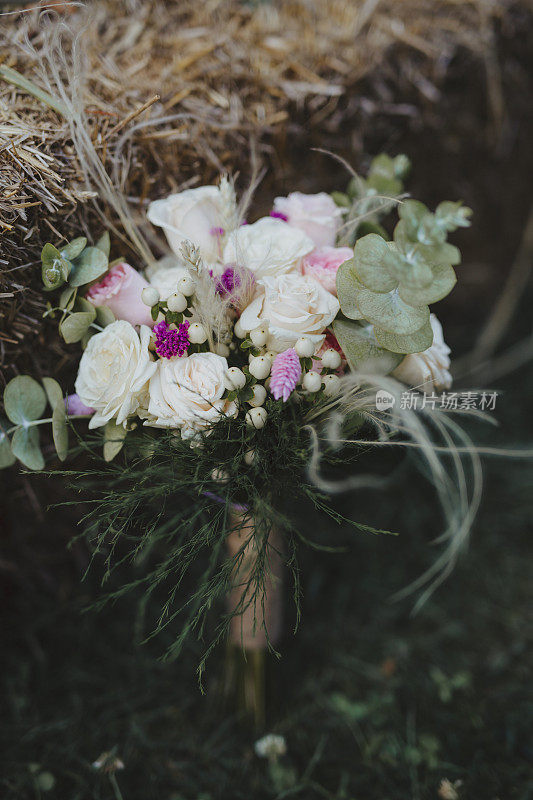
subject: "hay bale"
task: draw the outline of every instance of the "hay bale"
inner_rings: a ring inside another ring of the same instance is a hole
[[[39,253],[44,241],[57,241],[74,231],[94,229],[96,222],[91,189],[71,142],[71,131],[59,112],[28,93],[28,87],[13,86],[12,69],[56,98],[51,104],[61,109],[62,98],[50,76],[56,69],[59,80],[72,87],[101,162],[128,199],[132,208],[140,212],[146,199],[211,180],[220,170],[248,172],[253,141],[258,157],[279,173],[284,141],[303,141],[310,131],[339,131],[353,117],[354,105],[365,106],[365,92],[383,97],[379,84],[384,66],[391,65],[395,81],[412,83],[428,105],[435,104],[451,58],[461,48],[492,65],[492,23],[509,12],[505,0],[432,0],[319,0],[282,0],[249,5],[233,0],[125,2],[98,0],[84,8],[64,2],[53,12],[14,13],[4,18],[0,41],[0,193],[0,364],[4,381],[35,359],[34,337],[42,335],[43,298],[40,288]],[[62,37],[64,58],[50,58],[50,41]],[[366,102],[366,116],[379,112],[380,103]],[[361,148],[361,141],[352,132],[350,148]],[[102,209],[111,223],[116,219],[113,208]],[[68,75],[82,63],[83,75]],[[56,356],[66,352],[57,340]],[[368,91],[374,80],[378,91]]]

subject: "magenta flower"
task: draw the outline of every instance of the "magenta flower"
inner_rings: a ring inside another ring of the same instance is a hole
[[[156,334],[155,347],[156,352],[160,357],[169,359],[176,356],[181,357],[187,354],[187,349],[190,343],[188,334],[188,330],[190,323],[186,321],[178,325],[178,328],[171,328],[164,320],[154,326],[154,333]]]
[[[301,367],[299,357],[294,348],[290,348],[276,356],[272,364],[270,384],[270,391],[276,400],[282,398],[285,403],[296,387],[301,376]]]

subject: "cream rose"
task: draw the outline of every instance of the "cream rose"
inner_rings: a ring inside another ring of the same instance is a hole
[[[222,196],[218,186],[204,186],[193,189],[189,189],[152,202],[148,207],[147,216],[150,222],[159,227],[163,228],[171,249],[176,255],[180,256],[180,248],[183,240],[189,240],[199,247],[202,257],[209,264],[221,259],[221,240],[224,232],[221,227],[223,219]]]
[[[148,382],[158,367],[151,359],[148,349],[150,338],[150,329],[143,325],[139,335],[128,321],[118,320],[90,339],[81,359],[75,386],[76,392],[82,403],[95,410],[88,427],[95,428],[105,425],[110,419],[115,419],[117,424],[124,424],[129,416],[133,415],[144,402]]]
[[[282,274],[290,271],[299,268],[302,258],[313,249],[313,241],[303,232],[291,227],[281,220],[269,217],[265,217],[252,224],[242,226],[229,235],[223,254],[225,264],[237,264],[245,267],[252,271],[258,279]]]
[[[174,293],[178,291],[177,285],[180,278],[191,275],[185,267],[176,266],[174,267],[160,269],[154,272],[150,280],[150,286],[157,289],[160,295],[160,299],[164,301]]]
[[[274,215],[286,220],[289,225],[299,229],[306,233],[317,247],[334,246],[337,232],[342,219],[342,211],[328,194],[323,192],[316,194],[306,194],[299,192],[294,192],[285,197],[277,197],[274,201]]]
[[[235,402],[229,402],[222,397],[226,389],[224,379],[228,366],[226,358],[212,353],[198,353],[187,357],[159,361],[157,370],[150,381],[149,390],[148,417],[144,424],[156,427],[181,428],[182,438],[191,438],[199,431],[208,428],[222,416],[234,417],[237,413],[237,406]]]
[[[324,331],[337,315],[340,307],[337,298],[322,287],[315,279],[297,274],[289,274],[276,277],[263,278],[258,287],[258,295],[244,311],[240,319],[241,326],[246,330],[252,330],[265,321],[269,323],[267,347],[277,352],[281,352],[293,346],[300,336],[311,338],[317,350],[325,339]]]
[[[449,371],[450,363],[450,349],[445,343],[441,324],[435,315],[431,313],[430,321],[434,336],[432,345],[425,352],[407,355],[399,365],[392,373],[394,377],[412,387],[428,392],[434,388],[438,390],[451,388],[452,382],[452,377]]]

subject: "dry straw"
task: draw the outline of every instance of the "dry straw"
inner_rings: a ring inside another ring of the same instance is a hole
[[[493,74],[491,22],[506,13],[508,3],[501,0],[287,0],[247,3],[230,0],[182,0],[178,3],[140,0],[97,0],[91,4],[59,3],[53,11],[3,12],[0,27],[0,364],[4,378],[24,367],[42,330],[38,259],[43,242],[100,227],[91,199],[101,186],[87,185],[85,167],[72,143],[72,126],[63,118],[64,102],[58,82],[74,95],[70,98],[83,118],[89,144],[115,188],[126,198],[129,214],[141,224],[142,252],[158,247],[153,232],[142,225],[142,213],[146,199],[211,180],[219,171],[251,173],[248,154],[251,150],[274,166],[288,136],[295,142],[311,130],[340,129],[365,99],[364,95],[386,65],[393,64],[396,77],[417,87],[427,102],[435,102],[448,62],[458,48],[465,48],[486,62],[489,75]],[[120,213],[105,203],[100,209],[116,227],[115,244],[120,245]],[[61,39],[63,56],[55,61],[51,43]],[[490,83],[494,112],[498,106],[497,84]]]

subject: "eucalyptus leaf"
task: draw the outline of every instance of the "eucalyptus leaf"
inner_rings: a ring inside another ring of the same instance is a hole
[[[42,415],[46,406],[46,396],[45,392],[39,383],[29,376],[17,376],[8,383],[4,391],[4,405],[6,414],[11,421],[17,424],[23,424],[28,421],[39,419]]]
[[[79,256],[84,249],[87,243],[86,237],[78,237],[74,239],[61,250],[61,254],[64,258],[68,260],[72,260]]]
[[[122,449],[127,432],[123,426],[117,426],[114,420],[110,420],[105,426],[104,431],[104,445],[103,450],[104,460],[108,462],[113,460],[120,451]]]
[[[63,309],[68,311],[72,310],[77,294],[77,288],[68,286],[63,291],[60,296],[59,301],[59,307]]]
[[[358,240],[355,246],[352,270],[354,270],[358,278],[367,288],[377,292],[387,292],[397,287],[398,281],[396,277],[398,256],[384,239],[377,234],[370,233]]]
[[[105,327],[108,325],[113,323],[116,319],[111,309],[106,306],[98,306],[96,309],[96,321],[101,327]]]
[[[458,280],[453,267],[448,264],[441,264],[431,267],[433,277],[433,281],[428,287],[419,289],[411,288],[401,285],[399,291],[400,298],[410,305],[418,305],[431,304],[439,301],[448,295]]]
[[[70,286],[78,287],[90,283],[100,277],[107,271],[108,265],[108,259],[104,252],[96,247],[87,247],[75,261],[69,279]]]
[[[50,243],[46,243],[41,251],[42,271],[42,278],[45,289],[52,290],[60,287],[67,279],[70,272],[71,266],[70,262],[63,258],[62,254]]]
[[[447,242],[441,244],[427,245],[422,244],[418,246],[418,252],[429,264],[443,264],[458,265],[461,261],[461,253],[457,247]]]
[[[55,379],[48,377],[44,377],[42,380],[50,406],[53,410],[58,405],[64,406],[64,398],[62,390],[59,384]]]
[[[377,342],[388,350],[400,354],[420,353],[428,349],[433,344],[433,331],[429,321],[417,331],[413,333],[403,335],[387,332],[375,326],[375,334]]]
[[[64,318],[60,324],[60,332],[66,343],[73,343],[81,340],[94,320],[96,315],[95,309],[94,311],[75,312]]]
[[[357,277],[354,259],[350,259],[342,264],[341,264],[337,272],[336,279],[337,294],[342,311],[344,315],[351,319],[361,319],[362,317],[356,303],[356,298],[357,290],[361,285]]]
[[[58,457],[62,462],[66,459],[68,452],[68,431],[66,411],[63,401],[54,407],[52,418],[52,429],[53,439]]]
[[[42,249],[41,254],[41,261],[44,266],[50,266],[57,260],[61,259],[61,253],[55,246],[50,243],[45,243]]]
[[[345,355],[351,369],[362,371],[366,369],[376,374],[388,374],[399,364],[402,358],[396,354],[389,352],[380,346],[376,339],[372,325],[363,325],[351,321],[338,319],[333,322],[333,331]]]
[[[15,430],[11,443],[12,454],[21,461],[28,468],[34,470],[42,470],[44,466],[44,460],[39,445],[39,432],[36,426],[26,428],[22,426]]]
[[[102,235],[97,241],[95,246],[105,254],[108,259],[110,254],[110,236],[108,231],[105,231]]]
[[[427,305],[417,306],[411,306],[405,303],[400,297],[397,289],[387,293],[379,293],[373,292],[363,287],[357,291],[357,307],[366,320],[383,329],[393,333],[404,334],[413,333],[423,326],[429,318],[429,309]]]
[[[10,440],[6,433],[0,429],[0,469],[6,468],[12,465],[16,461],[16,457],[12,453]]]
[[[80,340],[82,349],[85,350],[91,338],[97,333],[94,329],[88,328]]]

